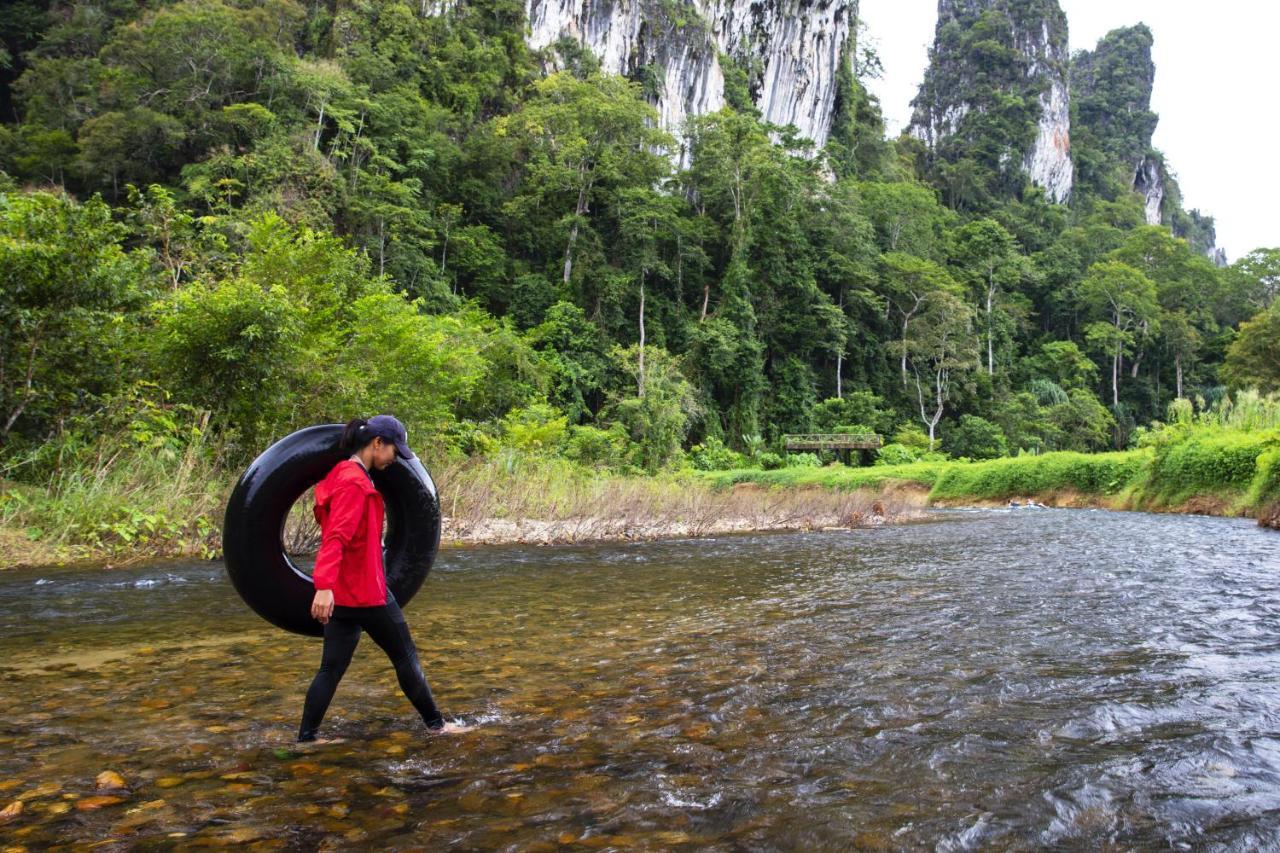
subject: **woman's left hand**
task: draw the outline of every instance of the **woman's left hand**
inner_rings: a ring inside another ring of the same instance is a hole
[[[333,590],[316,590],[310,611],[312,616],[322,624],[327,624],[333,612],[334,606]]]

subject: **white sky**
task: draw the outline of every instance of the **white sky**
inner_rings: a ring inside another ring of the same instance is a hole
[[[1273,94],[1280,81],[1280,4],[1270,0],[1219,0],[1207,4],[1201,0],[1060,0],[1069,20],[1071,50],[1090,49],[1111,29],[1144,21],[1153,32],[1156,74],[1152,108],[1161,118],[1153,141],[1179,179],[1187,209],[1196,208],[1215,217],[1219,243],[1233,260],[1258,247],[1280,247],[1280,169],[1274,156],[1280,133],[1280,108]],[[881,101],[892,137],[910,120],[910,103],[922,78],[936,22],[937,0],[861,0],[861,16],[885,66],[884,78],[871,84]]]

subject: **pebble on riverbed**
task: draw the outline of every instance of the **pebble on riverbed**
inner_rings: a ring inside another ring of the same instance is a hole
[[[98,790],[110,790],[125,789],[128,787],[123,777],[117,772],[110,770],[106,770],[98,774],[95,780],[95,788]]]

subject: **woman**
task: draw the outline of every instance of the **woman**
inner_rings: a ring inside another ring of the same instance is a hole
[[[298,742],[312,742],[337,687],[350,662],[363,629],[389,657],[397,673],[400,686],[432,733],[462,731],[466,726],[446,722],[434,702],[403,614],[386,584],[382,555],[383,500],[368,471],[393,465],[397,455],[413,460],[403,423],[388,414],[353,420],[345,426],[339,447],[352,455],[336,464],[315,489],[314,513],[323,537],[313,573],[316,590],[310,613],[325,626],[321,665],[307,693]]]

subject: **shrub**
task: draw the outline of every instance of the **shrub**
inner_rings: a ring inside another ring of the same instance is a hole
[[[547,453],[557,450],[566,437],[567,420],[559,411],[546,404],[534,404],[527,407],[512,410],[502,419],[503,440],[506,445],[528,453]]]
[[[1258,508],[1275,503],[1280,502],[1280,448],[1269,450],[1259,455],[1256,461],[1256,472],[1248,496],[1248,505]]]
[[[898,429],[892,437],[892,443],[899,444],[912,449],[922,451],[931,451],[929,436],[918,426],[913,424],[905,424]]]
[[[956,428],[949,430],[944,438],[944,447],[952,456],[969,458],[978,460],[995,459],[1007,455],[1007,445],[1004,433],[998,426],[980,417],[965,414]]]
[[[918,461],[921,455],[918,450],[899,443],[893,443],[882,446],[878,451],[875,464],[880,466],[909,464]]]
[[[746,460],[744,456],[728,447],[718,438],[710,437],[703,442],[692,447],[689,454],[690,463],[695,469],[703,471],[718,471],[740,469],[746,466]]]
[[[602,429],[586,425],[570,427],[564,454],[568,459],[588,467],[617,467],[623,463],[627,454],[627,438],[621,425],[615,423],[608,429]]]
[[[806,468],[817,468],[822,467],[822,462],[816,453],[796,453],[794,454],[788,454],[786,460],[786,467]]]
[[[757,462],[762,469],[767,470],[775,470],[785,467],[785,463],[783,458],[780,454],[770,451],[763,451],[757,455]]]

